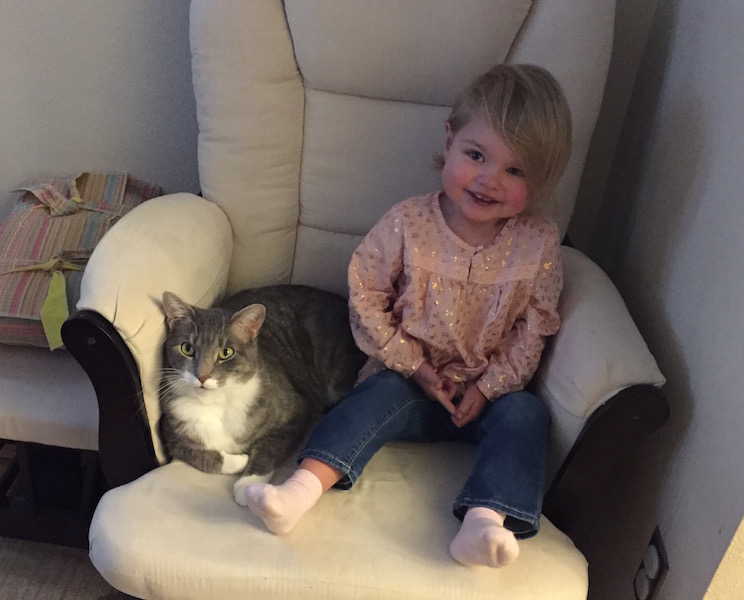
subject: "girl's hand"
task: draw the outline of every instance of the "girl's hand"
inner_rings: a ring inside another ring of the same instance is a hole
[[[452,402],[456,391],[456,384],[450,379],[441,379],[433,367],[428,362],[424,362],[414,373],[411,377],[427,395],[431,399],[441,404],[450,414],[454,415],[456,408]]]
[[[467,389],[457,406],[456,410],[452,416],[452,420],[455,425],[460,428],[478,418],[483,411],[488,401],[476,385],[472,384]]]

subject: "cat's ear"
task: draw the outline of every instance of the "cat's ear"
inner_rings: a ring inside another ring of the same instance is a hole
[[[173,322],[178,319],[184,319],[191,318],[193,314],[192,307],[173,293],[165,291],[162,296],[162,303],[168,327],[170,328]]]
[[[245,342],[249,342],[256,338],[257,334],[265,319],[266,314],[266,310],[264,306],[260,304],[252,304],[235,313],[231,319],[230,328],[238,338]]]

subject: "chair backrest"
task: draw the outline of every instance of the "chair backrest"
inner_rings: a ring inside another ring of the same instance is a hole
[[[363,235],[391,205],[410,196],[439,189],[439,175],[432,167],[432,156],[444,148],[444,123],[454,97],[471,79],[499,61],[539,64],[551,71],[562,84],[572,110],[574,129],[573,155],[557,192],[558,220],[564,232],[571,216],[584,161],[602,98],[611,49],[615,0],[405,0],[313,0],[191,1],[191,41],[199,133],[199,163],[202,194],[225,210],[233,229],[235,243],[228,290],[280,282],[309,283],[346,294],[346,268],[351,254]]]

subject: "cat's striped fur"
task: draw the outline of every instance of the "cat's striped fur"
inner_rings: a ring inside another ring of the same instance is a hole
[[[285,461],[318,418],[338,402],[353,385],[365,358],[355,345],[349,327],[347,301],[340,296],[306,286],[279,285],[241,291],[210,309],[200,309],[185,303],[172,293],[164,292],[163,303],[168,329],[164,352],[163,382],[160,397],[162,434],[168,454],[207,473],[238,473],[258,479],[269,479],[278,464]]]

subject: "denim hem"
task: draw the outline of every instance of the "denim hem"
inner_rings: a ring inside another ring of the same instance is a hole
[[[526,539],[535,536],[539,531],[540,526],[539,515],[535,515],[491,500],[476,500],[468,498],[457,498],[453,504],[453,513],[458,519],[462,520],[468,509],[474,507],[484,507],[499,512],[504,513],[506,516],[504,527],[514,533],[516,539]]]
[[[354,473],[352,467],[334,455],[325,452],[314,450],[305,450],[298,455],[297,462],[299,464],[303,458],[312,458],[320,461],[345,474],[333,487],[347,490],[351,488],[358,479],[358,474]]]

